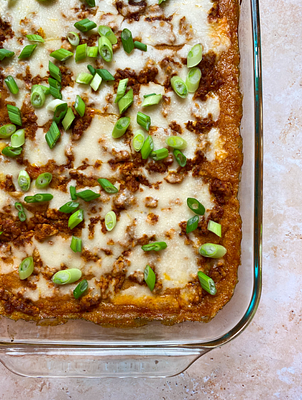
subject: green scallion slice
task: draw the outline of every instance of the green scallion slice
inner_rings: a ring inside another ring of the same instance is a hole
[[[121,117],[115,124],[112,133],[112,137],[115,138],[119,138],[124,135],[130,124],[130,118],[128,117]]]
[[[209,243],[205,243],[207,244],[203,244],[199,249],[199,252],[202,256],[210,258],[219,258],[223,257],[226,253],[227,251],[225,247],[221,245]]]
[[[202,59],[202,52],[203,50],[201,44],[197,44],[193,46],[189,52],[187,58],[187,67],[190,68],[194,67],[199,64]]]
[[[201,271],[198,271],[198,275],[197,273],[200,283],[201,287],[209,293],[209,294],[214,295],[218,292],[217,291],[213,279],[209,277]]]
[[[57,66],[53,63],[50,60],[49,63],[49,70],[50,74],[53,78],[59,82],[63,81],[62,80],[62,75],[60,70],[58,66]]]
[[[44,91],[40,85],[35,85],[32,87],[30,100],[33,107],[36,108],[40,108],[44,105],[46,98]]]
[[[21,222],[24,222],[26,219],[26,215],[25,211],[19,211],[18,213],[18,217]]]
[[[48,104],[46,107],[47,111],[50,111],[55,112],[56,108],[62,104],[67,104],[66,102],[59,99],[54,99],[56,100],[53,100],[49,103]]]
[[[137,115],[137,123],[141,126],[146,130],[148,131],[150,129],[151,121],[151,117],[141,112],[138,112]]]
[[[107,193],[112,194],[117,193],[119,190],[108,180],[104,178],[100,178],[99,180],[98,178],[98,182]]]
[[[43,91],[45,95],[51,94],[50,93],[50,88],[43,85],[33,85],[31,89],[32,92],[36,87],[40,87]]]
[[[197,199],[193,198],[187,198],[187,204],[188,206],[195,214],[200,215],[204,215],[205,211],[205,208]]]
[[[54,120],[52,124],[50,127],[49,131],[46,133],[45,138],[48,145],[50,149],[54,148],[55,145],[59,139],[61,135],[60,131],[55,121]]]
[[[97,69],[96,72],[97,73],[101,76],[104,81],[114,81],[115,79],[111,73],[107,70],[102,68],[103,69]]]
[[[70,191],[70,195],[72,200],[76,200],[77,199],[76,188],[77,187],[72,186],[71,185],[69,189]]]
[[[145,140],[145,136],[144,131],[140,130],[137,130],[132,140],[132,144],[133,148],[136,152],[139,152],[141,149],[143,145]]]
[[[11,147],[16,148],[18,148],[22,146],[25,142],[25,130],[23,129],[18,129],[11,137]]]
[[[166,1],[167,0],[159,0],[158,3],[159,5]]]
[[[171,85],[174,91],[179,97],[183,98],[187,97],[188,93],[188,89],[185,83],[180,77],[176,76],[175,76],[171,78]]]
[[[98,39],[98,45],[99,53],[103,59],[104,61],[109,62],[112,60],[113,54],[112,45],[109,39],[106,38],[108,37],[102,36]]]
[[[77,62],[82,60],[86,58],[86,55],[87,45],[85,42],[84,44],[78,45],[76,48],[75,57],[75,61]]]
[[[142,107],[153,106],[151,105],[156,105],[161,101],[162,97],[162,95],[160,94],[150,94],[152,95],[147,95],[144,100],[142,104]]]
[[[79,203],[73,201],[69,201],[59,208],[59,211],[65,213],[71,213],[75,211],[79,206]]]
[[[116,225],[116,215],[114,211],[111,211],[107,213],[105,217],[105,224],[107,231],[112,231]]]
[[[199,68],[195,67],[189,71],[189,72],[186,79],[186,83],[188,90],[189,93],[193,93],[198,89],[201,77],[201,71]]]
[[[56,80],[52,78],[48,78],[48,80],[50,87],[50,93],[54,98],[62,100],[62,95],[60,91],[61,89],[61,84]]]
[[[154,242],[141,246],[142,250],[147,251],[159,251],[167,248],[167,246],[166,242]]]
[[[121,36],[122,44],[125,51],[129,54],[134,48],[134,44],[131,31],[128,29],[126,28],[122,30]]]
[[[98,31],[99,35],[104,36],[113,44],[115,44],[117,43],[117,39],[115,35],[110,27],[101,25],[101,26],[98,27]]]
[[[138,41],[134,41],[134,47],[138,49],[143,51],[147,51],[147,45]]]
[[[144,279],[150,290],[153,291],[153,290],[155,286],[156,280],[156,276],[154,272],[150,266],[148,265],[147,265],[144,271]]]
[[[43,38],[39,35],[35,34],[30,34],[32,35],[26,35],[26,37],[29,41],[34,42],[44,43],[45,42]]]
[[[9,58],[13,56],[15,53],[11,51],[7,50],[3,48],[1,49],[0,50],[0,61],[1,61],[5,58]]]
[[[95,5],[95,0],[85,0],[85,3],[90,7],[94,7]]]
[[[36,44],[34,45],[28,45],[23,48],[18,58],[21,60],[29,58],[32,54],[37,46]]]
[[[186,232],[187,233],[189,233],[197,229],[199,221],[199,216],[197,215],[195,215],[187,221]]]
[[[92,75],[94,76],[96,72],[96,69],[91,65],[87,65],[87,68]]]
[[[214,222],[216,221],[209,220],[208,223],[207,229],[212,232],[216,234],[217,236],[221,237],[221,224]]]
[[[7,124],[0,127],[0,138],[5,139],[9,138],[16,130],[16,126],[12,124]]]
[[[82,240],[80,238],[73,236],[72,237],[70,248],[75,252],[81,252],[82,250]]]
[[[141,155],[143,159],[147,159],[148,157],[152,152],[154,148],[154,145],[153,140],[151,136],[148,136],[144,142],[144,143],[141,149]]]
[[[70,229],[74,229],[76,226],[82,222],[84,218],[84,214],[82,209],[79,209],[71,215],[68,221],[68,226]]]
[[[176,149],[174,149],[173,153],[176,160],[178,164],[182,167],[184,167],[185,166],[187,161],[186,157],[180,150]]]
[[[73,292],[74,298],[77,299],[84,295],[88,288],[88,283],[85,279],[79,283],[76,287]]]
[[[22,152],[22,147],[16,148],[11,147],[13,146],[7,146],[2,150],[2,154],[8,157],[15,158],[19,156]]]
[[[13,124],[17,125],[22,126],[22,123],[21,112],[19,108],[15,106],[7,104],[7,109],[9,118],[12,123]]]
[[[24,209],[22,203],[18,202],[14,202],[16,203],[14,205],[17,211],[24,211]]]
[[[29,174],[25,170],[21,170],[19,173],[18,178],[18,184],[20,188],[23,192],[27,192],[28,191],[30,187],[31,181]]]
[[[90,20],[86,18],[82,20],[75,23],[74,25],[79,31],[83,32],[87,32],[96,27],[97,27],[97,24]]]
[[[57,284],[58,285],[63,285],[73,283],[77,281],[82,277],[82,271],[76,268],[71,268],[69,269],[59,271],[53,275],[52,279],[53,283]]]
[[[167,145],[173,148],[178,149],[184,149],[187,147],[187,143],[184,139],[179,136],[171,136],[167,138],[166,137],[166,141]]]
[[[119,100],[118,105],[120,114],[124,113],[132,104],[133,102],[133,90],[132,88]]]
[[[168,157],[169,153],[168,149],[164,148],[163,148],[151,152],[150,157],[155,161],[159,161]]]
[[[52,174],[48,172],[44,173],[43,173],[38,176],[35,182],[35,186],[39,189],[43,189],[49,186],[49,185],[52,180]]]
[[[20,279],[23,280],[27,279],[30,275],[31,276],[34,270],[34,264],[33,257],[28,257],[24,259],[23,259],[20,265],[19,266],[18,271]]]
[[[63,48],[56,50],[49,55],[59,61],[65,61],[74,55],[73,54],[73,53]]]
[[[98,74],[96,73],[93,78],[90,84],[91,88],[95,91],[97,91],[99,88],[102,82],[102,77]]]
[[[72,31],[67,33],[67,38],[69,42],[72,46],[76,46],[79,45],[80,41],[79,35],[76,33]]]
[[[81,74],[80,72],[76,78],[76,82],[82,84],[86,84],[88,85],[91,81],[93,78],[93,76],[92,75],[88,73],[84,73],[82,72]]]
[[[36,203],[45,202],[49,201],[53,199],[53,195],[48,193],[41,193],[43,194],[38,193],[40,194],[36,194],[33,196],[26,196],[24,199],[25,202],[30,203]]]
[[[115,103],[118,103],[120,99],[124,96],[126,91],[128,82],[128,78],[127,78],[120,80],[118,85],[117,94],[115,99]]]
[[[64,103],[59,104],[56,108],[54,112],[54,114],[53,119],[56,124],[60,124],[59,123],[65,116],[67,112],[68,107],[67,103],[63,102]]]
[[[86,109],[85,103],[79,95],[77,95],[76,98],[74,108],[75,106],[75,109],[80,116],[83,117],[85,113],[85,107]]]
[[[19,89],[14,79],[11,75],[8,75],[4,80],[9,90],[12,94],[18,94],[19,90]]]
[[[98,54],[98,47],[96,46],[89,47],[89,45],[86,50],[86,53],[87,57],[92,58],[97,58]]]
[[[81,198],[82,199],[87,202],[94,200],[100,197],[100,195],[99,193],[95,193],[94,191],[88,189],[80,192],[77,192],[77,197]]]
[[[69,107],[67,110],[67,111],[64,118],[63,117],[62,123],[64,130],[67,131],[71,126],[75,118],[75,116],[72,110],[73,109]]]

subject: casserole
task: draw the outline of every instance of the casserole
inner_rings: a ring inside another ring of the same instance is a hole
[[[1,361],[10,369],[17,373],[29,376],[84,376],[88,377],[107,376],[170,376],[180,372],[192,362],[206,352],[225,343],[235,337],[245,328],[252,318],[259,302],[261,287],[261,232],[262,210],[262,106],[259,15],[258,4],[256,0],[245,1],[241,7],[241,15],[239,33],[241,56],[241,88],[243,95],[243,117],[241,128],[244,150],[244,162],[242,172],[242,183],[239,195],[243,225],[242,254],[242,264],[239,270],[239,280],[233,298],[213,320],[207,324],[193,323],[187,322],[181,325],[165,326],[155,322],[146,326],[130,329],[105,328],[89,324],[83,321],[71,321],[64,325],[54,326],[35,325],[21,321],[15,322],[1,319]],[[22,355],[22,363],[18,362]]]

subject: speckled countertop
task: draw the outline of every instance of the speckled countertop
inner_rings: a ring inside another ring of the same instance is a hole
[[[302,2],[298,0],[260,0],[261,13],[264,95],[264,196],[263,293],[260,306],[254,319],[246,331],[230,343],[205,355],[190,367],[185,373],[171,379],[137,380],[99,380],[71,379],[57,380],[22,378],[14,375],[0,365],[0,399],[16,399],[20,398],[56,400],[75,399],[124,399],[149,399],[258,399],[302,399],[302,342],[301,338],[302,302],[302,204],[301,200],[302,186],[302,79],[301,71],[302,61]]]

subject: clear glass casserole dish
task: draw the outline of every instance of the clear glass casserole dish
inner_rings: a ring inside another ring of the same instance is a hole
[[[240,71],[240,84],[243,97],[243,117],[241,125],[241,133],[243,140],[244,159],[239,196],[242,221],[242,257],[238,275],[239,280],[233,298],[209,323],[188,322],[172,326],[166,326],[156,322],[137,328],[122,329],[118,328],[106,328],[83,321],[70,321],[66,324],[55,326],[45,326],[19,320],[15,322],[2,317],[0,325],[0,360],[10,370],[20,375],[39,377],[43,376],[54,377],[62,377],[66,376],[91,378],[96,377],[165,377],[180,373],[201,356],[209,351],[230,341],[243,331],[255,314],[260,299],[261,287],[261,244],[262,222],[262,94],[259,9],[258,0],[244,0],[242,4],[239,28],[239,41],[241,56]]]

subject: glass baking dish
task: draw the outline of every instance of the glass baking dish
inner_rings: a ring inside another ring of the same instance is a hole
[[[244,330],[254,316],[259,302],[261,290],[261,243],[262,221],[262,94],[259,9],[258,0],[242,0],[239,31],[241,58],[241,69],[240,84],[243,97],[243,117],[241,127],[241,132],[243,139],[244,159],[239,197],[241,205],[240,211],[243,223],[242,232],[242,262],[238,274],[239,281],[232,299],[209,323],[188,322],[172,326],[166,326],[156,322],[137,328],[122,329],[118,328],[106,328],[79,320],[56,326],[38,326],[32,322],[19,321],[15,322],[3,317],[0,322],[0,360],[10,370],[20,375],[38,377],[111,377],[164,377],[176,375],[205,353],[232,340]]]

